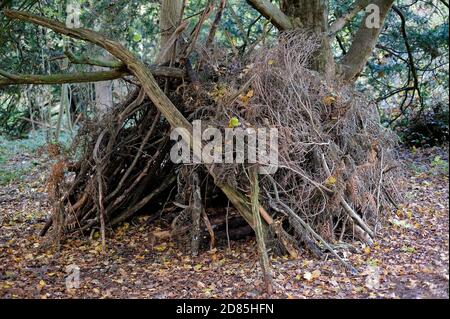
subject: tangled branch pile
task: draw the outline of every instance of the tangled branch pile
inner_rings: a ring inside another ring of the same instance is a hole
[[[389,205],[395,205],[394,147],[396,138],[380,125],[376,108],[361,95],[346,87],[331,87],[315,72],[308,69],[308,62],[316,48],[316,42],[307,33],[291,32],[280,37],[275,46],[259,50],[245,61],[220,54],[209,49],[199,49],[199,57],[190,72],[191,81],[159,77],[158,84],[188,120],[202,120],[204,127],[212,126],[225,130],[234,117],[242,128],[270,127],[279,129],[279,162],[276,174],[260,175],[258,198],[266,242],[272,249],[296,255],[298,250],[304,247],[319,256],[326,250],[336,254],[333,248],[337,242],[351,242],[356,238],[371,245]],[[74,159],[65,161],[65,169],[72,173],[61,174],[61,164],[53,171],[50,188],[54,205],[54,213],[42,233],[53,224],[53,232],[59,238],[101,229],[104,241],[106,231],[138,214],[149,213],[151,220],[167,230],[153,234],[163,238],[172,237],[196,255],[204,243],[214,247],[216,241],[227,237],[237,238],[250,234],[256,223],[242,212],[254,204],[255,188],[251,178],[252,167],[261,167],[263,163],[192,165],[174,164],[169,157],[174,141],[170,140],[171,125],[138,87],[127,99],[99,121],[86,121],[73,148]],[[230,197],[230,188],[243,194],[238,205]]]

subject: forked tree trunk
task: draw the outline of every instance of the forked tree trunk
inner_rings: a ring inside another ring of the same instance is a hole
[[[321,44],[319,49],[312,64],[313,69],[314,69],[325,75],[328,81],[334,79],[335,73],[335,63],[329,40],[327,35],[328,23],[328,8],[326,0],[281,0],[281,9],[291,20],[294,27],[299,27],[314,32],[321,40]]]

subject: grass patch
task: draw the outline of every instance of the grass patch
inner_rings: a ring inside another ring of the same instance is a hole
[[[12,161],[11,160],[14,156],[26,153],[34,153],[41,147],[47,144],[45,131],[34,131],[29,134],[27,138],[19,139],[9,139],[3,136],[0,136],[0,186],[4,186],[13,182],[20,181],[35,162],[31,160],[24,163]],[[62,134],[60,141],[62,145],[69,145],[70,138],[68,134]]]
[[[0,168],[0,186],[4,186],[17,181],[21,180],[22,177],[26,170],[26,169],[15,170],[11,170],[5,169]]]

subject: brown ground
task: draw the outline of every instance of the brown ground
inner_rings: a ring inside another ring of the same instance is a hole
[[[151,230],[143,217],[123,226],[108,238],[108,252],[104,254],[98,239],[75,239],[66,243],[60,253],[55,253],[38,234],[49,211],[46,199],[44,183],[49,164],[45,156],[38,157],[21,153],[1,165],[11,167],[25,161],[35,161],[31,169],[27,169],[22,181],[0,186],[0,298],[133,298],[249,298],[268,297],[261,293],[261,281],[254,240],[231,242],[231,252],[222,246],[213,252],[205,252],[194,258],[178,250],[173,243],[152,243],[149,234]],[[305,253],[297,261],[286,258],[273,258],[272,262],[275,270],[275,298],[449,298],[449,228],[448,175],[437,161],[431,164],[437,153],[448,162],[447,152],[439,149],[430,149],[416,152],[403,151],[403,163],[407,170],[405,196],[405,202],[396,212],[392,212],[390,220],[380,232],[378,242],[370,249],[355,243],[357,250],[352,253],[346,247],[339,251],[361,272],[356,276],[349,275],[339,263],[331,259],[320,261]],[[67,290],[65,284],[66,266],[76,264],[80,269],[81,284],[79,289]]]

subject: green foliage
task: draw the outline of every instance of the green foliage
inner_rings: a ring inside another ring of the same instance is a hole
[[[1,168],[0,169],[0,186],[3,186],[11,183],[20,180],[22,175],[26,172],[26,169],[13,170],[9,170]]]
[[[449,141],[449,111],[448,106],[440,106],[432,110],[426,110],[424,113],[409,117],[405,117],[398,123],[397,130],[403,142],[408,145],[419,147],[428,147],[442,144]]]
[[[405,40],[402,33],[402,24],[399,15],[392,9],[388,16],[385,27],[381,34],[374,52],[357,84],[360,90],[373,97],[377,101],[381,117],[385,123],[397,129],[403,141],[410,145],[427,146],[438,144],[448,140],[448,118],[449,86],[448,65],[449,61],[448,38],[449,33],[448,16],[448,9],[440,1],[422,1],[400,0],[393,3],[405,17],[407,40],[410,46],[414,69],[409,56]],[[359,26],[362,16],[361,12],[358,18],[347,25],[339,34],[342,46],[335,45],[336,53],[343,55],[342,48],[347,51],[352,41],[352,36]],[[331,14],[338,16],[350,6],[353,0],[331,1]],[[417,76],[418,85],[416,89],[406,91],[401,89],[415,86],[414,75],[414,70]]]
[[[17,99],[16,100],[17,95],[13,93],[8,97],[3,98],[0,95],[0,134],[5,134],[9,136],[19,137],[26,133],[30,126],[28,122],[24,118],[29,118],[29,108],[25,107],[17,107],[16,103]]]
[[[374,52],[357,84],[359,89],[377,100],[383,122],[398,128],[403,140],[414,145],[432,145],[448,139],[448,108],[443,107],[449,102],[448,85],[448,31],[448,9],[439,1],[397,0],[394,5],[405,15],[407,38],[411,49],[418,80],[418,90],[399,92],[390,96],[391,92],[414,84],[413,74],[398,14],[391,10]],[[61,55],[68,42],[75,53],[101,57],[103,51],[92,45],[76,40],[69,40],[51,31],[18,21],[10,21],[0,14],[0,68],[15,73],[53,73],[91,70],[88,66],[70,65],[68,69],[61,70],[62,60],[53,58]],[[152,64],[158,51],[159,35],[159,1],[123,0],[112,1],[77,0],[81,8],[81,22],[84,27],[96,30],[106,36],[121,42],[146,63]],[[266,43],[274,40],[277,30],[244,0],[228,0],[216,33],[215,44],[228,52],[243,52],[254,44],[257,46],[264,34]],[[30,105],[20,87],[0,88],[0,133],[21,136],[30,129],[29,123],[20,118],[30,118],[30,111],[38,121],[43,105]],[[65,9],[67,1],[59,0],[47,1],[38,5],[36,0],[12,0],[4,2],[9,8],[26,10],[64,22],[66,14]],[[333,48],[338,59],[343,56],[350,46],[365,13],[361,12],[338,33],[340,44],[333,42]],[[187,33],[193,31],[208,0],[188,1],[183,15],[188,24]],[[351,8],[354,0],[329,0],[330,22]],[[200,31],[198,43],[205,43],[215,15],[214,9]],[[54,99],[59,100],[60,86],[53,86],[48,92]],[[43,89],[34,86],[27,93],[32,96],[43,96]],[[5,104],[7,96],[16,96],[13,104]],[[276,6],[280,1],[272,1]]]
[[[28,134],[27,138],[17,139],[9,139],[1,135],[0,136],[0,156],[4,157],[8,157],[15,154],[25,152],[31,152],[35,151],[40,147],[46,144],[45,131],[36,131]]]
[[[10,139],[0,135],[0,186],[8,184],[12,182],[19,181],[23,175],[25,175],[32,165],[34,165],[33,161],[26,161],[18,160],[15,157],[34,153],[47,144],[46,139],[46,132],[42,130],[30,132],[27,137],[19,139]],[[62,133],[60,141],[61,141],[60,145],[64,148],[69,146],[70,137],[67,133]]]
[[[446,175],[448,176],[449,172],[449,162],[441,158],[441,156],[437,155],[439,156],[434,157],[431,163],[431,165],[434,171],[441,174]]]

